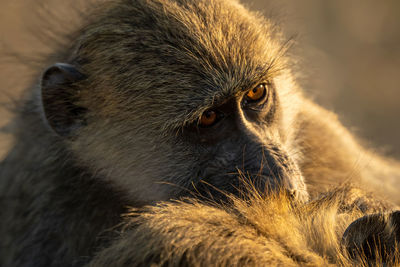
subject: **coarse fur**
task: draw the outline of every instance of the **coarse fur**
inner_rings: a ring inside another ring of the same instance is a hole
[[[296,202],[306,202],[309,196],[314,199],[327,190],[351,180],[365,190],[373,188],[378,197],[385,197],[392,203],[400,203],[398,193],[400,169],[398,162],[375,155],[361,146],[339,122],[334,114],[320,107],[303,95],[295,80],[287,50],[289,45],[273,21],[246,9],[236,1],[220,0],[119,0],[104,3],[89,15],[85,25],[69,36],[68,42],[51,57],[50,67],[42,71],[42,80],[27,90],[27,99],[16,115],[14,122],[15,145],[0,166],[1,217],[0,266],[81,266],[91,261],[95,253],[107,247],[114,248],[123,214],[129,212],[128,206],[138,207],[193,195],[211,197],[217,202],[225,200],[225,191],[237,195],[242,191],[239,173],[249,177],[259,193],[265,194],[283,190]],[[260,84],[266,84],[268,93],[262,105],[246,103],[246,93]],[[225,115],[215,126],[206,128],[198,127],[199,118],[210,109]],[[171,209],[184,212],[186,206],[172,204]],[[169,204],[159,214],[165,214]]]
[[[245,200],[232,197],[233,206],[208,205],[194,200],[158,204],[142,210],[133,209],[125,218],[125,225],[119,239],[110,247],[100,252],[89,265],[94,267],[111,266],[398,266],[399,253],[395,243],[389,236],[399,234],[396,224],[400,223],[399,218],[389,222],[388,217],[391,208],[389,204],[377,201],[376,197],[354,187],[348,186],[334,189],[309,202],[295,204],[283,194],[272,194],[267,197],[258,195],[253,189]],[[371,251],[376,252],[375,257],[368,257],[365,251],[348,250],[342,237],[349,225],[358,218],[368,214],[380,214],[377,218],[371,219],[369,228],[355,227],[353,232],[359,235],[357,246],[361,247],[361,242],[373,233],[381,238],[374,243],[370,242]],[[382,224],[385,228],[374,233],[375,227]]]

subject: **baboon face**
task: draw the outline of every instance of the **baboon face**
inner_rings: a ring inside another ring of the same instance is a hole
[[[102,14],[82,32],[67,64],[55,64],[44,73],[42,84],[42,95],[44,111],[49,124],[63,138],[80,162],[98,176],[102,177],[125,189],[139,202],[147,203],[179,196],[195,190],[212,192],[213,197],[220,190],[235,193],[240,186],[239,173],[251,177],[251,181],[262,193],[267,189],[283,188],[303,199],[307,197],[303,180],[294,160],[288,153],[294,151],[290,127],[295,125],[294,119],[297,100],[283,53],[284,47],[273,25],[256,14],[248,12],[236,2],[222,1],[209,1],[137,0],[118,3]]]

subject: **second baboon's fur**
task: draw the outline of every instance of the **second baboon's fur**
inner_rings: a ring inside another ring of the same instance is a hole
[[[0,266],[81,266],[91,262],[94,256],[98,255],[94,264],[137,265],[147,260],[139,257],[165,251],[174,255],[155,255],[153,261],[172,260],[181,246],[189,259],[196,256],[188,243],[182,243],[177,238],[163,239],[163,234],[175,233],[186,242],[192,237],[200,244],[202,239],[196,236],[196,229],[207,231],[199,225],[191,227],[183,218],[199,209],[198,219],[221,225],[221,233],[230,222],[238,227],[225,234],[227,239],[232,234],[236,243],[228,244],[222,235],[211,236],[206,242],[225,243],[226,249],[221,247],[202,258],[193,258],[204,264],[217,257],[224,263],[238,247],[253,258],[251,247],[267,251],[266,258],[274,248],[262,245],[271,242],[289,262],[338,262],[326,246],[327,252],[317,251],[318,247],[308,243],[309,236],[326,229],[325,236],[315,237],[313,242],[337,242],[345,224],[364,214],[355,211],[338,217],[326,202],[312,202],[325,192],[350,180],[364,191],[373,190],[376,194],[392,203],[400,203],[399,184],[400,169],[398,163],[375,154],[363,147],[340,123],[335,114],[322,108],[306,97],[297,83],[292,69],[293,59],[288,51],[290,45],[272,20],[247,10],[238,1],[220,0],[115,0],[104,3],[84,17],[84,25],[69,35],[40,68],[37,75],[40,79],[26,90],[26,98],[16,112],[12,127],[15,144],[0,166]],[[121,235],[122,239],[117,238],[124,224],[123,215],[130,212],[129,206],[137,208],[161,202],[191,197],[211,198],[218,202],[229,202],[225,192],[238,196],[242,191],[241,175],[249,178],[256,189],[264,197],[282,190],[286,196],[268,204],[229,211],[196,204],[165,204],[153,207],[133,221],[140,226]],[[262,226],[263,220],[275,210],[274,205],[282,205],[282,212],[289,208],[288,216],[278,217]],[[276,235],[280,227],[285,234],[283,219],[288,221],[294,232],[306,231],[301,235]],[[310,225],[302,213],[318,220],[319,210],[326,225]],[[213,125],[201,125],[202,117],[215,114]],[[340,218],[336,239],[325,238],[336,228],[335,217]],[[249,94],[258,88],[264,89],[257,100],[249,98]],[[183,223],[183,232],[175,231],[176,224]],[[292,210],[287,202],[289,197],[297,206]],[[253,216],[257,225],[247,224]],[[267,231],[270,226],[274,231],[269,238]],[[325,209],[314,207],[312,203],[318,203]],[[150,228],[159,221],[159,229]],[[241,245],[240,238],[250,246]],[[176,241],[179,246],[171,250]]]

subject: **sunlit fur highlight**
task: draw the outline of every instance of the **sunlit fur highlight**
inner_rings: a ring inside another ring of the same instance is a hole
[[[370,261],[362,256],[352,260],[341,243],[342,235],[351,222],[366,214],[388,211],[388,206],[356,188],[347,185],[326,193],[317,199],[305,204],[295,203],[284,194],[275,194],[264,198],[251,188],[244,198],[230,197],[233,206],[189,200],[161,203],[155,206],[150,206],[142,210],[134,209],[125,216],[126,224],[119,239],[111,247],[100,252],[88,266],[230,266],[369,266],[397,265],[398,252],[390,262]]]

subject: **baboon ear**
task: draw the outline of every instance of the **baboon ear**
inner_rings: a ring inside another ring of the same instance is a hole
[[[52,129],[61,136],[73,136],[76,130],[85,124],[84,116],[86,109],[78,106],[77,104],[79,100],[79,90],[75,83],[85,78],[83,74],[76,69],[73,65],[61,63],[58,63],[48,68],[43,74],[41,84],[41,95],[43,108],[46,120]]]
[[[342,240],[342,243],[349,254],[350,257],[354,259],[360,258],[372,262],[377,262],[390,263],[395,261],[399,257],[400,239],[400,210],[389,214],[377,214],[367,215],[357,220],[350,224],[344,233]]]

